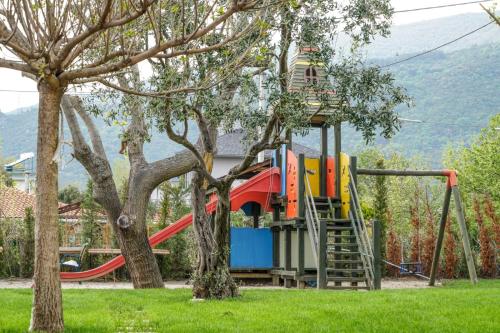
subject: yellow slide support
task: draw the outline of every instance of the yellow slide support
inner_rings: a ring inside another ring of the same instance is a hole
[[[340,155],[340,167],[341,165],[340,174],[340,188],[341,210],[341,218],[348,218],[348,216],[350,205],[350,201],[349,184],[350,178],[349,171],[350,159],[348,155],[342,152]]]
[[[307,176],[309,180],[311,187],[313,197],[314,196],[320,196],[320,160],[316,158],[305,158],[304,162],[306,171],[309,170],[313,171],[314,175],[306,172],[305,178]],[[309,193],[309,189],[307,187],[307,182],[305,182],[305,187],[306,193]]]

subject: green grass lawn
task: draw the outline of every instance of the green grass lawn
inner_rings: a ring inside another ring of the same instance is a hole
[[[221,301],[191,302],[190,290],[63,290],[65,323],[67,332],[270,332],[428,332],[500,332],[500,280],[482,280],[478,286],[472,287],[466,280],[450,283],[441,288],[423,289],[388,290],[373,292],[298,290],[244,290],[239,298]],[[31,289],[0,289],[0,332],[26,332],[30,317]]]

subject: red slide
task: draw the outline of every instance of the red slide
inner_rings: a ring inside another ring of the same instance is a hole
[[[231,206],[231,211],[238,211],[246,202],[255,202],[260,204],[267,211],[271,210],[269,203],[272,193],[280,193],[280,175],[279,168],[275,167],[260,173],[232,190],[230,194]],[[61,281],[81,281],[94,279],[105,275],[124,265],[125,261],[123,256],[119,255],[108,262],[98,267],[86,271],[76,272],[60,272]],[[189,214],[151,236],[149,239],[151,246],[154,247],[186,228],[192,223],[192,215]],[[207,212],[212,212],[216,209],[217,200],[215,196],[206,206]]]

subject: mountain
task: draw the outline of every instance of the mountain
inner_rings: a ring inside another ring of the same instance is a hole
[[[453,145],[470,142],[472,137],[485,127],[491,117],[500,112],[500,71],[500,44],[491,44],[450,52],[436,52],[388,68],[394,74],[396,83],[406,88],[409,94],[413,97],[415,105],[411,109],[399,108],[400,117],[421,121],[423,122],[403,122],[401,130],[389,141],[378,137],[375,143],[385,150],[395,150],[401,152],[407,156],[422,155],[435,167],[440,167],[443,149],[449,144]],[[345,151],[352,153],[364,147],[362,137],[348,126],[344,126],[343,135],[343,146]],[[319,142],[319,133],[314,132],[298,141],[310,146]],[[381,64],[391,63],[397,59],[372,59],[373,62]]]
[[[5,157],[18,157],[19,154],[25,152],[36,152],[37,116],[37,108],[34,106],[30,108],[25,108],[7,113],[4,118],[0,118],[0,139],[1,149],[0,150]],[[67,125],[64,126],[62,141],[67,143],[62,146],[62,153],[59,157],[63,161],[59,163],[60,167],[60,187],[71,184],[83,187],[88,177],[86,172],[77,161],[72,158],[70,153],[72,149],[68,144],[71,140],[71,136]],[[123,161],[124,157],[117,152],[120,150],[120,135],[121,131],[119,127],[108,126],[103,120],[93,118],[102,137],[104,148],[112,164],[116,164],[119,161]],[[161,134],[153,130],[151,141],[145,144],[144,150],[147,160],[152,161],[167,157],[184,148],[168,140],[166,134]],[[192,133],[189,138],[195,138],[198,133]]]
[[[500,112],[500,34],[497,26],[492,25],[471,36],[440,50],[388,68],[395,75],[396,83],[406,88],[409,94],[414,98],[415,106],[409,110],[404,108],[399,109],[401,117],[424,121],[420,123],[403,123],[400,131],[390,141],[378,137],[375,143],[387,151],[394,150],[401,152],[408,156],[420,155],[429,160],[434,167],[440,167],[443,149],[449,144],[469,143],[494,114]],[[488,21],[485,14],[468,14],[394,27],[391,39],[385,40],[377,40],[369,47],[368,54],[371,62],[383,65],[391,63],[448,41],[476,28]],[[37,115],[35,107],[16,110],[0,116],[0,142],[4,156],[17,156],[23,152],[36,151],[36,131]],[[72,148],[64,144],[63,165],[60,176],[61,186],[72,183],[82,186],[87,176],[77,161],[71,159],[69,153]],[[172,154],[182,148],[168,141],[165,134],[153,132],[152,141],[145,146],[145,153],[148,160],[152,161]],[[97,120],[97,125],[103,137],[105,148],[111,161],[124,159],[118,152],[120,145],[120,128],[107,126],[102,120]],[[366,147],[361,136],[348,126],[344,126],[343,135],[343,150],[351,154]],[[311,130],[310,134],[296,139],[300,143],[319,149],[319,134],[317,130]],[[64,132],[64,141],[70,141],[70,135],[67,127]],[[197,133],[191,132],[191,138],[196,137]]]
[[[391,28],[391,35],[387,38],[381,37],[377,37],[365,50],[367,58],[386,58],[401,57],[408,54],[422,52],[433,48],[453,40],[482,26],[491,21],[485,13],[469,13],[465,14],[452,16],[409,24],[401,25],[396,25]],[[500,34],[497,25],[493,24],[473,34],[440,49],[444,53],[486,45],[493,43],[500,43]],[[338,41],[339,45],[347,45],[348,42],[346,38],[341,36]]]

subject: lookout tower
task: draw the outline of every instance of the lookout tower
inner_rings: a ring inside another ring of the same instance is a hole
[[[308,112],[311,124],[316,126],[324,124],[328,116],[335,112],[338,101],[335,91],[328,79],[324,63],[318,59],[315,55],[319,52],[319,48],[309,47],[303,47],[298,49],[291,61],[290,68],[289,92],[295,92],[305,94],[306,102],[308,106]]]
[[[334,156],[328,156],[328,130],[330,126],[329,118],[337,111],[338,99],[325,71],[325,64],[318,60],[318,49],[313,47],[303,47],[298,49],[290,64],[289,92],[296,92],[304,96],[310,125],[320,129],[320,158],[312,158],[301,154],[295,155],[292,149],[291,134],[287,132],[288,144],[277,151],[274,164],[281,168],[281,192],[277,199],[274,209],[272,228],[273,236],[273,279],[276,284],[281,278],[286,286],[291,286],[292,281],[296,282],[298,287],[304,287],[306,283],[316,284],[321,288],[326,288],[329,283],[335,288],[373,288],[373,270],[365,255],[370,252],[370,246],[367,241],[354,183],[356,177],[350,171],[350,164],[355,168],[356,160],[341,152],[340,123],[334,124]]]

